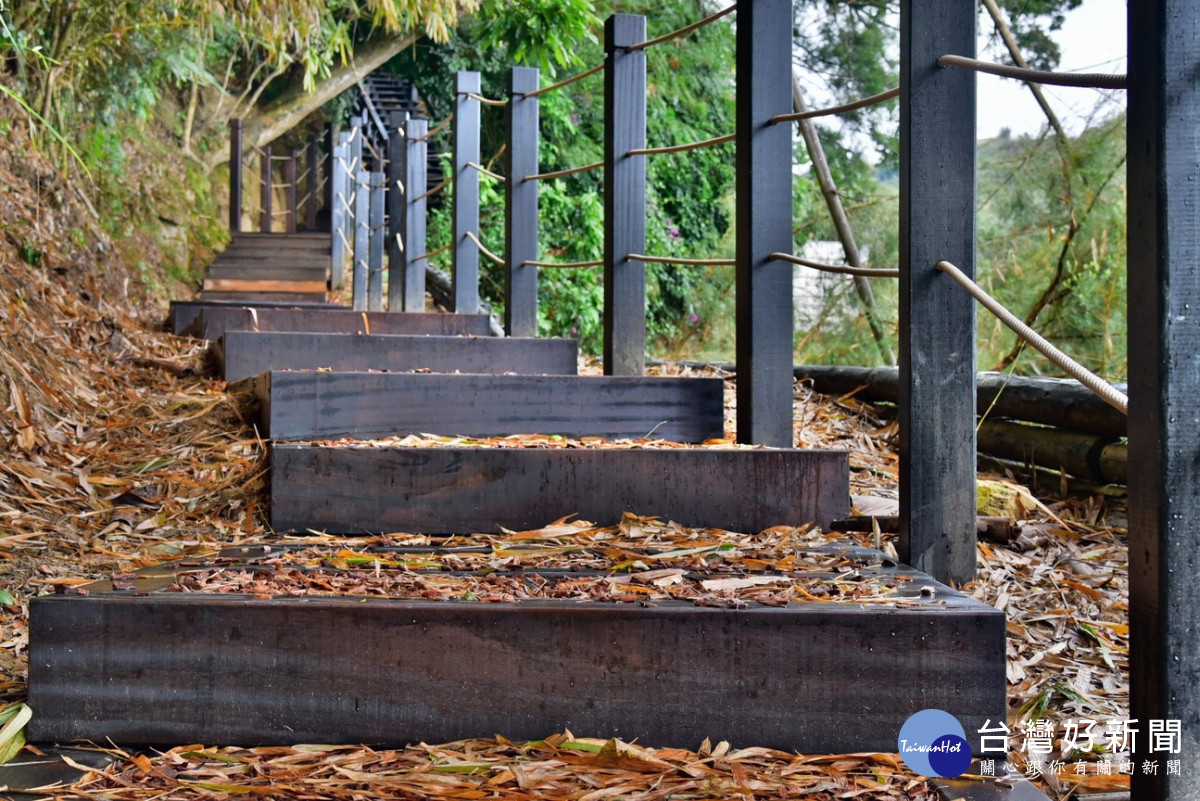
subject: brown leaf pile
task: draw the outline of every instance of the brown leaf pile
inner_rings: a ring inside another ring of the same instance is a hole
[[[79,797],[109,801],[148,801],[155,798],[196,799],[255,797],[349,801],[363,799],[507,799],[514,801],[545,799],[656,801],[673,798],[808,798],[814,801],[855,798],[931,800],[936,797],[923,782],[905,771],[892,754],[868,754],[811,757],[756,747],[735,749],[725,741],[713,746],[706,740],[697,751],[673,748],[649,748],[614,740],[579,739],[566,731],[531,743],[514,743],[499,737],[434,746],[422,743],[400,750],[377,751],[366,747],[309,746],[242,749],[183,745],[153,759],[126,754],[109,770],[87,776],[73,788]]]

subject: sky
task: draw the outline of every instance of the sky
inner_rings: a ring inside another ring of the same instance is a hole
[[[1062,58],[1058,69],[1065,71],[1106,72],[1126,72],[1126,0],[1085,0],[1079,8],[1069,13],[1062,29],[1052,34],[1062,49]],[[979,138],[995,137],[1003,127],[1009,128],[1013,135],[1036,134],[1047,121],[1025,85],[1017,81],[979,74],[978,78],[977,131]],[[1078,133],[1099,107],[1102,116],[1109,116],[1124,105],[1124,92],[1101,92],[1088,89],[1062,88],[1046,86],[1044,90],[1052,107],[1070,133]],[[981,14],[980,29],[982,34],[991,33],[989,18]],[[994,55],[981,52],[982,59],[995,60]]]

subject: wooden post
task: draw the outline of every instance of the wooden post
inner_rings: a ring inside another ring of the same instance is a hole
[[[331,257],[331,288],[340,289],[344,283],[345,259],[350,243],[346,235],[346,227],[349,199],[349,173],[347,168],[349,157],[349,150],[344,133],[339,136],[340,143],[332,149],[330,157],[331,170],[329,178],[330,194],[330,226],[332,242]]]
[[[626,258],[630,254],[643,254],[645,250],[645,198],[646,168],[644,155],[627,155],[629,150],[646,147],[646,58],[644,50],[628,51],[623,48],[646,40],[646,19],[639,15],[615,14],[605,21],[606,64],[605,75],[605,106],[608,116],[605,134],[604,370],[606,375],[643,375],[645,366],[645,264]]]
[[[1150,0],[1129,6],[1128,170],[1129,528],[1131,718],[1139,721],[1131,789],[1133,799],[1200,799],[1196,777],[1200,764],[1200,587],[1194,572],[1200,547],[1200,394],[1197,390],[1197,355],[1200,351],[1200,228],[1197,217],[1200,206],[1200,92],[1194,70],[1200,59],[1200,30],[1195,23],[1200,6],[1195,0]],[[1154,722],[1179,724],[1179,733],[1168,749],[1150,733]],[[1157,761],[1158,773],[1146,774],[1142,761]],[[1177,774],[1167,769],[1168,759],[1182,761]]]
[[[346,221],[346,234],[349,241],[353,243],[357,229],[357,195],[358,185],[357,176],[359,172],[365,169],[363,159],[363,132],[362,125],[363,121],[360,116],[350,117],[347,141],[349,148],[348,175],[348,207]]]
[[[383,262],[385,238],[384,217],[384,198],[386,173],[373,171],[369,173],[369,215],[368,309],[372,311],[382,311],[384,268]]]
[[[951,0],[903,0],[901,9],[899,408],[900,456],[901,560],[943,581],[966,582],[974,577],[976,556],[975,317],[973,299],[935,266],[940,259],[951,261],[970,276],[975,272],[975,76],[968,70],[939,68],[937,61],[942,54],[974,55],[977,11],[974,4]]]
[[[334,161],[333,152],[338,140],[337,133],[333,124],[328,122],[325,129],[325,151],[328,157],[325,163],[325,177],[323,206],[331,215],[333,207],[333,183]]]
[[[229,121],[230,133],[229,202],[230,206],[229,217],[230,232],[236,234],[241,232],[241,227],[243,179],[243,122],[239,117]]]
[[[298,203],[297,182],[298,174],[297,165],[299,161],[299,151],[293,148],[289,151],[289,155],[285,165],[285,200],[287,209],[286,224],[286,232],[295,233],[297,229],[298,213]]]
[[[453,152],[453,285],[455,313],[477,313],[479,309],[478,278],[479,252],[477,246],[465,236],[467,232],[479,234],[479,173],[473,168],[466,166],[468,162],[478,162],[480,158],[480,103],[465,93],[479,93],[481,86],[480,73],[472,71],[458,71],[457,76],[457,92],[453,124],[454,139]]]
[[[505,326],[508,336],[532,337],[537,336],[538,268],[525,262],[538,259],[538,181],[523,181],[525,176],[538,172],[539,126],[539,102],[537,97],[526,97],[525,93],[534,91],[539,87],[540,73],[536,68],[514,67],[509,70],[509,97],[506,109],[506,241],[507,273],[505,287]]]
[[[260,231],[270,233],[273,229],[273,212],[272,208],[273,194],[273,166],[272,149],[269,144],[262,148],[260,199]]]
[[[737,103],[736,112],[736,204],[736,296],[737,434],[739,442],[791,448],[793,444],[793,354],[792,267],[789,263],[770,259],[771,252],[792,252],[792,142],[790,125],[769,125],[768,119],[791,111],[792,0],[755,0],[739,7],[736,44]]]
[[[401,311],[403,307],[404,285],[404,254],[406,242],[403,237],[403,222],[407,187],[405,183],[405,152],[407,145],[404,128],[408,115],[402,111],[391,111],[388,120],[389,135],[388,142],[386,191],[387,213],[386,248],[387,252],[388,298],[387,311]]]
[[[353,309],[360,311],[368,310],[368,290],[367,283],[369,271],[369,225],[370,173],[360,169],[355,175],[353,257],[352,280]]]
[[[428,129],[428,121],[423,119],[410,119],[405,128],[404,166],[405,186],[404,210],[401,219],[401,238],[404,244],[402,267],[400,271],[402,278],[402,311],[425,312],[425,277],[426,261],[412,261],[426,252],[426,199],[422,197],[427,190],[427,144],[424,138]]]
[[[305,229],[310,232],[316,231],[319,200],[318,194],[321,186],[320,177],[320,155],[317,138],[315,136],[307,143],[306,154],[307,172],[305,202]]]

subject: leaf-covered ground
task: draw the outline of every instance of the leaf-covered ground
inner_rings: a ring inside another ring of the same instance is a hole
[[[27,601],[56,585],[272,536],[264,526],[264,447],[246,418],[243,404],[202,372],[202,345],[155,332],[160,313],[140,313],[128,298],[120,265],[86,209],[87,203],[49,170],[29,161],[13,142],[0,140],[0,706],[23,701],[28,650]],[[184,744],[164,754],[124,753],[115,743],[117,762],[55,796],[104,799],[182,798],[225,799],[250,795],[310,799],[421,798],[571,799],[752,797],[929,798],[928,786],[898,765],[893,755],[790,755],[740,743],[705,743],[706,732],[696,732],[696,751],[588,740],[588,732],[549,733],[538,743],[513,743],[493,738],[378,752],[366,746],[239,749],[237,743]],[[1009,615],[1009,725],[1015,732],[1023,720],[1048,720],[1055,729],[1053,757],[1063,759],[1066,768],[1044,780],[1050,792],[1109,791],[1129,785],[1116,763],[1103,773],[1095,752],[1080,764],[1073,753],[1058,757],[1064,724],[1086,718],[1104,721],[1128,718],[1126,538],[1120,508],[1103,496],[1043,500],[1011,544],[979,544],[979,580],[963,589]],[[847,447],[852,453],[852,490],[860,496],[895,498],[895,425],[852,400],[811,394],[803,385],[796,386],[797,443],[807,447]],[[1013,738],[1013,765],[1025,769],[1024,740]],[[888,546],[868,534],[862,544]]]

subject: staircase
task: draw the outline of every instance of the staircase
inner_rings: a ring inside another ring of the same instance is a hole
[[[157,567],[32,602],[30,669],[31,738],[40,742],[81,738],[122,743],[436,742],[498,732],[517,741],[563,730],[693,748],[702,738],[820,753],[894,750],[899,727],[910,714],[932,706],[956,715],[972,738],[986,720],[1004,720],[1004,615],[878,553],[804,532],[810,522],[823,527],[850,511],[846,452],[693,446],[723,436],[723,383],[719,379],[579,376],[574,341],[487,337],[483,315],[363,313],[319,305],[284,306],[278,282],[302,280],[272,264],[293,237],[240,238],[214,272],[240,279],[239,296],[175,309],[173,327],[209,339],[218,375],[259,398],[260,430],[271,438],[270,525],[275,532],[375,535],[375,540],[336,542],[328,557],[295,573],[304,577],[349,557],[373,566],[375,579],[417,583],[430,594],[413,598],[169,591],[204,574],[279,574],[282,560],[310,545],[273,540]],[[820,588],[886,587],[857,603],[794,597],[782,602],[691,600],[655,594],[713,579],[756,580],[765,572]],[[622,600],[535,596],[537,588],[569,586],[607,581]],[[695,549],[672,550],[653,539],[665,523],[629,516],[631,512],[690,527]],[[475,589],[440,597],[432,589],[463,582],[531,596],[486,603]],[[581,545],[570,516],[607,528]],[[643,444],[599,447],[599,440],[642,439]],[[513,437],[485,448],[471,438]]]

